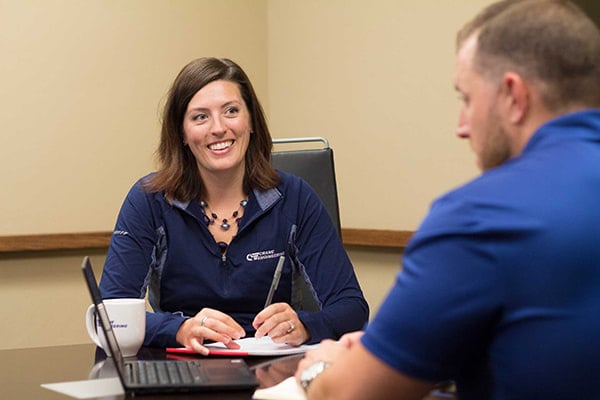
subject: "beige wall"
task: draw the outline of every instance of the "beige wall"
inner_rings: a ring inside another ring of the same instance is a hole
[[[243,65],[253,80],[259,95],[267,101],[267,25],[266,0],[224,0],[84,0],[0,0],[0,116],[3,144],[0,148],[0,168],[2,172],[2,187],[11,189],[0,191],[0,234],[22,234],[110,230],[124,195],[135,179],[151,170],[158,136],[158,121],[160,106],[173,79],[186,62],[201,56],[225,56],[235,59]]]
[[[124,194],[133,181],[153,168],[153,153],[158,137],[158,113],[167,88],[177,72],[189,60],[203,55],[227,56],[237,61],[247,70],[266,109],[274,136],[327,136],[335,150],[343,227],[415,229],[433,197],[476,174],[468,145],[452,137],[458,105],[452,88],[453,42],[456,29],[488,0],[379,0],[371,2],[352,0],[188,0],[85,0],[0,0],[0,118],[2,125],[0,213],[0,235],[110,230]],[[89,300],[79,270],[82,252],[0,254],[0,349],[88,342],[82,320]],[[371,308],[375,312],[399,268],[400,252],[395,250],[352,248],[349,252]],[[104,259],[104,250],[90,252],[98,274]]]
[[[477,172],[467,143],[455,139],[454,132],[459,104],[453,88],[454,45],[456,30],[488,0],[379,0],[370,2],[341,0],[274,0],[269,2],[269,109],[272,131],[287,136],[327,136],[335,152],[342,225],[353,228],[415,229],[433,197],[473,176]]]

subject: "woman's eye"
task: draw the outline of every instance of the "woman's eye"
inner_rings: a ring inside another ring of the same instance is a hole
[[[202,121],[208,118],[206,114],[198,114],[194,116],[191,118],[195,121]]]
[[[226,115],[235,115],[239,112],[239,108],[235,107],[230,107],[226,109]]]

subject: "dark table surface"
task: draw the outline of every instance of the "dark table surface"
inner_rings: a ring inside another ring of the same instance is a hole
[[[41,399],[56,400],[72,399],[68,396],[42,387],[41,384],[64,382],[113,377],[117,376],[111,359],[106,358],[104,351],[91,344],[69,345],[22,349],[0,350],[0,398],[4,400],[37,400]],[[301,355],[280,357],[246,357],[245,361],[255,373],[261,388],[270,387],[293,375]],[[220,392],[147,396],[143,396],[144,399],[176,399],[181,400],[200,399],[246,400],[252,398],[253,391],[245,392]],[[136,357],[140,359],[194,359],[202,356],[167,354],[163,349],[149,348],[142,348]],[[447,394],[432,394],[425,399],[430,400],[453,398]],[[109,397],[95,397],[95,399],[112,400],[124,399],[127,397],[123,394]]]
[[[111,359],[107,360],[103,351],[92,344],[79,344],[36,348],[5,350],[0,350],[0,398],[6,400],[69,399],[69,396],[41,387],[42,384],[51,383],[76,381],[117,376]],[[300,356],[296,355],[281,358],[249,357],[245,358],[246,362],[255,372],[261,387],[268,387],[278,383],[293,374]],[[184,400],[189,398],[200,399],[251,399],[253,391],[248,392],[221,392],[166,395],[144,396],[144,399],[159,398],[163,400],[173,398]],[[171,355],[160,349],[142,348],[138,354],[137,359],[159,359],[174,358],[185,359],[194,358],[199,356]],[[102,397],[102,399],[125,399],[125,395]]]

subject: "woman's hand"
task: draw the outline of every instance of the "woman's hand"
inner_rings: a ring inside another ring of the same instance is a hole
[[[267,307],[257,314],[253,322],[253,326],[256,330],[255,337],[260,338],[267,335],[276,343],[286,343],[293,346],[299,346],[306,342],[311,336],[299,319],[297,314],[288,303],[274,303]]]
[[[208,349],[202,345],[205,339],[223,343],[227,348],[234,349],[238,349],[239,345],[233,341],[241,338],[245,336],[245,331],[235,320],[226,314],[214,309],[204,308],[193,317],[186,320],[180,327],[176,335],[176,340],[182,345],[204,355],[208,355]]]

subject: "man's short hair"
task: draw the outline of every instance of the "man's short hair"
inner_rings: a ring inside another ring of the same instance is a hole
[[[477,35],[477,48],[475,58],[475,68],[486,77],[498,77],[510,70],[517,73],[527,80],[536,83],[546,107],[553,112],[563,112],[575,107],[600,107],[600,32],[592,20],[578,7],[570,1],[562,0],[503,0],[489,6],[463,27],[456,37],[459,49],[468,37]]]

